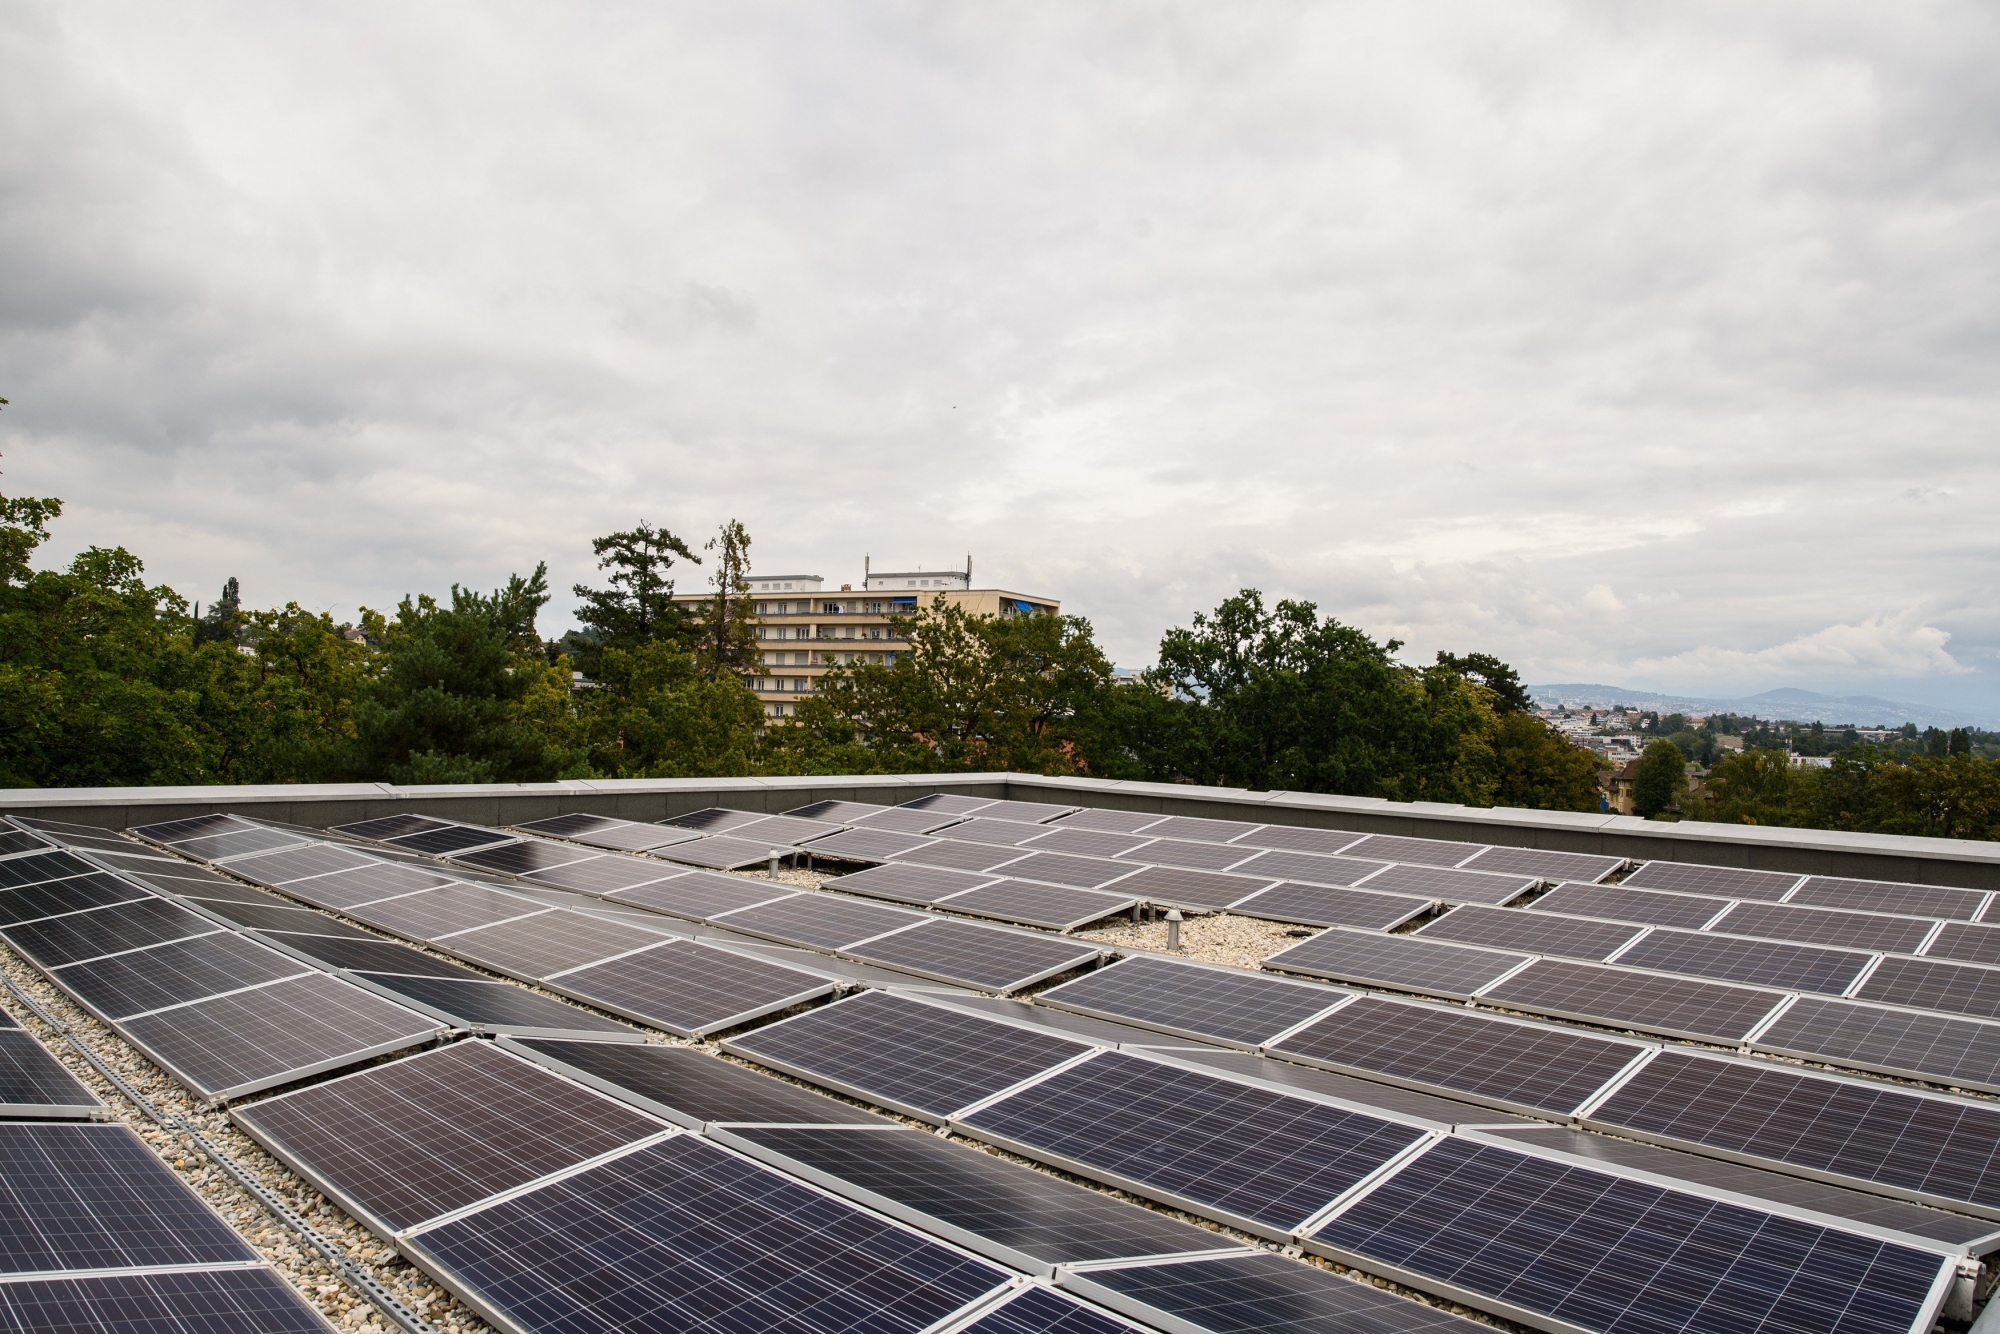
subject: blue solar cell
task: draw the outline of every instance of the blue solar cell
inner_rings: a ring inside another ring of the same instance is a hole
[[[1004,1272],[687,1135],[679,1135],[411,1235],[405,1246],[514,1328],[578,1332],[682,1329],[741,1334],[917,1334],[1008,1282]]]

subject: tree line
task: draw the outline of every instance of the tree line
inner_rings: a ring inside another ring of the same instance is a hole
[[[206,610],[147,578],[141,560],[123,548],[89,548],[60,570],[33,567],[60,501],[0,498],[0,782],[19,787],[386,781],[402,784],[544,781],[563,778],[1008,770],[1573,810],[1597,809],[1594,760],[1539,722],[1514,671],[1488,654],[1442,655],[1423,668],[1397,661],[1398,641],[1379,642],[1299,601],[1266,602],[1249,589],[1163,636],[1158,666],[1136,682],[1120,681],[1082,616],[981,617],[946,603],[909,619],[895,661],[836,667],[781,725],[771,721],[745,680],[760,662],[747,583],[751,536],[732,520],[699,552],[666,529],[645,524],[594,540],[603,586],[575,586],[577,629],[551,642],[535,628],[552,596],[544,564],[488,593],[454,585],[447,596],[409,595],[390,614],[364,609],[353,627],[299,607],[245,609],[233,578]],[[675,581],[704,565],[706,594],[676,600]]]

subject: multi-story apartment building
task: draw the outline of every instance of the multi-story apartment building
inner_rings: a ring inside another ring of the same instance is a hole
[[[920,607],[943,601],[960,605],[975,614],[1002,616],[1058,612],[1061,604],[1053,599],[998,589],[972,589],[970,557],[964,570],[876,572],[866,564],[859,591],[851,583],[829,591],[821,575],[758,575],[748,580],[763,668],[751,682],[769,717],[789,717],[830,667],[855,663],[891,664],[906,647],[891,619],[916,614]],[[675,601],[695,602],[713,594],[676,594]]]

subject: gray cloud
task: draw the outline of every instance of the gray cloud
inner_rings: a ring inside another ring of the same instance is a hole
[[[1147,662],[1159,632],[1246,583],[1305,598],[1426,654],[1442,646],[1499,651],[1536,678],[1714,690],[1883,683],[2000,705],[2000,622],[1992,608],[2000,343],[2000,22],[1987,7],[1450,5],[921,7],[386,5],[327,11],[13,3],[0,8],[0,392],[9,488],[65,496],[61,548],[122,541],[192,596],[237,573],[253,601],[378,606],[456,581],[488,586],[546,556],[559,586],[589,575],[588,537],[645,517],[696,537],[733,514],[752,528],[758,565],[853,579],[862,560],[943,565],[971,549],[981,574],[1089,614],[1122,662]]]

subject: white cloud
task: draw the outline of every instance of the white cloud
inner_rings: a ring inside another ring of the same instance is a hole
[[[869,4],[546,8],[469,2],[315,10],[23,0],[0,13],[0,387],[7,488],[65,496],[60,546],[123,541],[192,596],[240,574],[249,598],[348,608],[458,581],[488,586],[546,556],[558,588],[591,575],[587,538],[646,517],[696,537],[733,514],[752,528],[758,565],[853,578],[864,552],[942,565],[972,550],[980,573],[1091,615],[1121,662],[1147,661],[1160,631],[1246,584],[1301,597],[1411,646],[1501,652],[1536,680],[1616,679],[1636,671],[1935,674],[2000,652],[1989,592],[2000,545],[1980,498],[1998,494],[2000,303],[2000,19],[1989,6],[1684,6],[1615,12],[1561,1],[1183,10],[1127,3],[944,10]]]
[[[1750,651],[1705,646],[1658,659],[1633,662],[1633,669],[1656,679],[1683,679],[1700,682],[1757,679],[1807,679],[1816,680],[1906,678],[1962,675],[1974,670],[1958,662],[1947,650],[1950,634],[1913,616],[1878,616],[1859,623],[1834,625],[1766,648]]]

